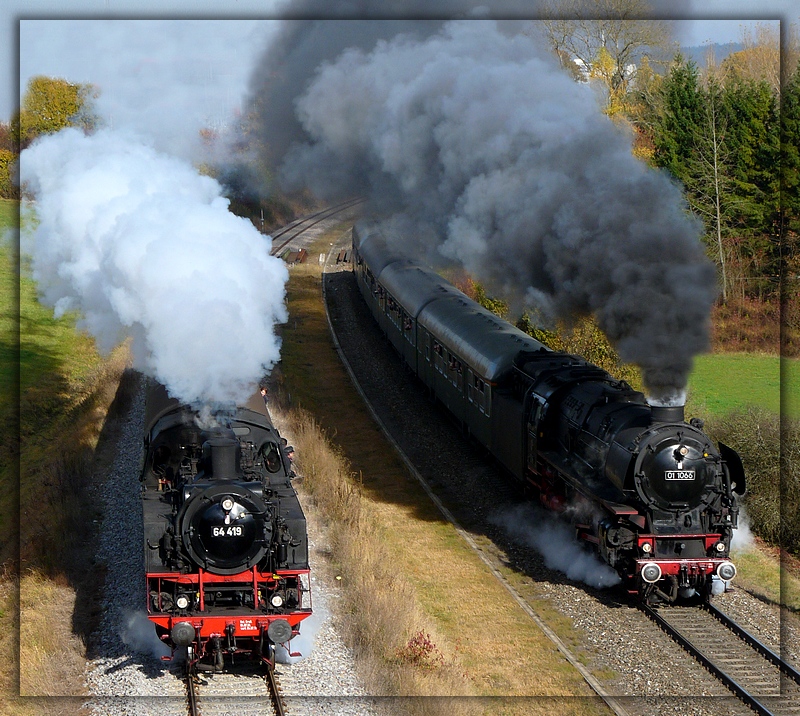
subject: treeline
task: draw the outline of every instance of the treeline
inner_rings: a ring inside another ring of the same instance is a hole
[[[706,248],[719,267],[721,299],[776,296],[784,269],[797,272],[796,240],[800,224],[800,196],[797,189],[800,166],[800,73],[796,67],[781,86],[752,73],[752,69],[734,54],[718,67],[712,65],[702,70],[694,63],[677,54],[665,76],[644,70],[633,88],[625,110],[637,133],[635,151],[654,166],[668,170],[683,186],[690,210],[703,222]]]
[[[765,31],[746,41],[744,50],[727,56],[718,66],[710,57],[703,68],[677,54],[669,58],[669,37],[656,21],[545,21],[553,51],[577,80],[604,84],[607,95],[606,113],[634,129],[634,153],[652,166],[666,170],[683,186],[690,211],[702,221],[708,254],[719,266],[721,302],[751,298],[776,300],[782,276],[799,274],[797,242],[800,225],[800,79],[793,40],[783,56],[784,77],[780,78],[781,56],[777,35]],[[99,122],[93,111],[94,87],[57,78],[33,77],[27,86],[20,110],[9,124],[0,124],[0,198],[18,198],[18,188],[11,175],[19,152],[38,136],[75,125],[90,131]]]
[[[630,19],[647,15],[646,0],[588,0],[604,20],[580,20],[579,0],[545,0],[550,14],[541,24],[544,37],[564,69],[580,82],[589,82],[605,94],[605,113],[634,132],[634,154],[654,167],[669,172],[684,191],[688,209],[702,224],[702,236],[709,257],[718,265],[720,299],[712,317],[714,350],[759,350],[800,356],[800,301],[795,287],[800,276],[798,237],[800,230],[800,78],[798,67],[800,44],[797,26],[787,27],[782,39],[776,28],[763,24],[742,33],[741,48],[718,63],[710,46],[702,66],[678,53],[668,22]]]

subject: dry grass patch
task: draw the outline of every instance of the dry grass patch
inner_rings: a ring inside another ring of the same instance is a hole
[[[73,633],[72,622],[75,600],[75,592],[71,587],[59,584],[33,571],[23,576],[20,585],[20,610],[25,616],[20,625],[20,695],[25,696],[53,696],[80,695],[84,693],[83,678],[85,648],[80,638]]]
[[[128,360],[128,350],[123,346],[78,379],[73,376],[75,390],[63,411],[53,415],[25,436],[20,457],[20,509],[21,519],[20,552],[23,574],[19,584],[18,618],[20,638],[18,646],[6,642],[2,645],[5,664],[12,664],[20,693],[26,696],[75,696],[85,693],[83,679],[86,651],[85,642],[98,614],[92,609],[104,575],[91,567],[93,561],[91,531],[102,517],[93,490],[107,475],[117,440],[115,419],[124,414],[135,389],[135,377],[131,374],[121,382]],[[81,705],[80,699],[39,699],[25,700],[29,713],[77,713]],[[41,411],[34,395],[27,393],[22,408],[23,429],[30,426],[30,416]],[[10,678],[5,668],[0,678]]]
[[[273,418],[295,445],[298,456],[297,467],[303,478],[298,488],[326,520],[334,568],[341,580],[350,645],[359,656],[374,693],[381,695],[415,695],[433,693],[443,688],[452,695],[471,693],[450,654],[446,656],[434,642],[438,637],[432,627],[427,627],[436,651],[443,659],[424,659],[412,664],[406,657],[409,643],[422,631],[426,619],[417,604],[414,587],[396,566],[389,545],[390,536],[374,514],[363,493],[360,481],[339,449],[332,444],[310,414],[302,409],[281,410],[272,406]]]
[[[282,365],[274,395],[284,412],[276,411],[276,420],[296,448],[303,489],[327,519],[333,561],[342,578],[345,626],[373,694],[428,695],[427,699],[404,699],[398,709],[407,713],[507,713],[560,713],[593,714],[606,710],[579,676],[497,582],[476,555],[462,541],[451,524],[446,524],[378,430],[354,390],[332,346],[321,298],[320,271],[317,265],[294,266],[288,290],[290,319],[283,332]],[[536,699],[475,698],[481,696],[505,697],[509,695],[555,695]],[[330,234],[308,253],[328,251]]]

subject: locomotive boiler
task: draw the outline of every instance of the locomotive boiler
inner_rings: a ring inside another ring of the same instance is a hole
[[[724,445],[714,446],[696,419],[685,423],[683,406],[650,406],[642,393],[576,355],[553,351],[474,302],[438,275],[397,252],[403,237],[390,237],[374,224],[363,221],[353,229],[354,270],[359,289],[381,329],[433,396],[457,419],[461,426],[543,505],[570,518],[580,539],[594,548],[601,558],[620,574],[628,590],[646,600],[670,602],[697,593],[710,597],[715,578],[728,582],[737,573],[728,553],[738,517],[738,497],[745,492],[745,476],[738,454]]]
[[[305,517],[290,479],[291,469],[260,395],[233,412],[201,417],[194,409],[169,397],[165,387],[152,383],[147,394],[142,481],[146,582],[148,615],[161,639],[172,648],[186,647],[190,663],[200,669],[223,670],[227,661],[251,657],[274,667],[276,645],[286,645],[299,631],[300,622],[312,614]]]

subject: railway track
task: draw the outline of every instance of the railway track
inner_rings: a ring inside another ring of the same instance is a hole
[[[286,716],[286,709],[281,690],[275,671],[251,668],[221,673],[208,674],[193,672],[184,675],[188,716],[224,716],[235,713],[239,716]]]
[[[296,238],[300,236],[309,229],[319,223],[364,201],[365,200],[359,198],[350,200],[299,219],[292,222],[273,234],[272,233],[273,247],[271,253],[274,256],[278,255]]]
[[[639,605],[642,610],[720,680],[755,712],[764,716],[800,715],[800,673],[774,652],[710,603],[692,607],[654,607]]]

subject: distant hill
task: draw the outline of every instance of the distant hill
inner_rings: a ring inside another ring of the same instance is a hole
[[[723,44],[715,43],[713,44],[705,44],[700,46],[686,47],[681,47],[681,52],[685,58],[693,60],[700,68],[706,67],[706,58],[710,48],[714,51],[716,63],[720,64],[728,55],[740,51],[745,47],[740,43],[727,43]]]

